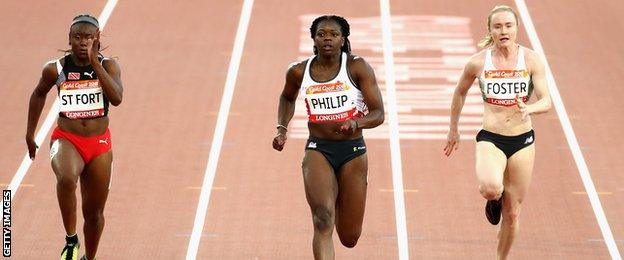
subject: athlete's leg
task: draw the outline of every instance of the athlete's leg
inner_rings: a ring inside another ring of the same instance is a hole
[[[519,229],[518,217],[521,209],[521,204],[528,190],[532,175],[534,161],[535,149],[534,145],[530,145],[517,152],[509,158],[507,165],[506,173],[504,181],[505,185],[505,191],[503,200],[502,215],[502,222],[499,233],[498,256],[499,259],[506,259],[515,237]]]
[[[313,150],[306,150],[302,165],[303,176],[306,195],[307,200],[311,210],[314,227],[313,250],[315,259],[334,259],[335,254],[333,245],[332,236],[334,226],[335,210],[335,205],[338,192],[338,184],[333,169],[327,160],[320,152]]]
[[[365,209],[367,186],[367,172],[368,168],[367,155],[364,154],[355,158],[343,165],[339,171],[338,178],[338,182],[339,190],[336,202],[336,215],[335,219],[336,225],[336,230],[343,245],[350,248],[356,245],[362,230],[362,225]]]
[[[76,206],[77,204],[75,192],[80,174],[84,168],[84,164],[83,159],[71,143],[64,139],[56,139],[51,144],[51,164],[57,180],[56,188],[58,200],[63,222],[67,235],[72,235],[76,234]]]
[[[504,189],[503,182],[503,178],[507,160],[505,154],[492,143],[485,141],[481,141],[476,143],[476,172],[479,185],[479,190],[482,196],[488,200],[494,200],[499,199]]]
[[[80,179],[82,198],[82,210],[85,221],[83,230],[85,235],[85,245],[86,255],[88,259],[94,259],[97,251],[98,245],[105,223],[105,221],[103,213],[109,190],[109,186],[111,175],[111,165],[113,158],[112,151],[108,151],[92,160],[86,167]]]

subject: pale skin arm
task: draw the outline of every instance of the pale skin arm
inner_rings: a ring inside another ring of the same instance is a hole
[[[473,57],[466,65],[458,82],[454,92],[451,108],[450,122],[446,145],[444,149],[444,154],[449,157],[453,151],[458,149],[459,145],[460,137],[458,129],[458,123],[461,112],[464,105],[468,90],[472,85],[478,74],[482,66]]]
[[[533,52],[529,52],[529,59],[527,59],[529,65],[532,70],[532,80],[535,94],[538,100],[533,103],[528,105],[523,102],[518,96],[517,100],[518,104],[517,106],[519,110],[522,114],[524,120],[528,115],[545,113],[549,111],[552,105],[550,96],[547,85],[544,66],[539,56]]]

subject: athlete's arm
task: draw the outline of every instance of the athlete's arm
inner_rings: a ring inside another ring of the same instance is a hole
[[[57,70],[54,62],[49,62],[44,66],[41,77],[36,87],[33,91],[30,98],[29,105],[27,124],[26,134],[25,138],[30,158],[35,159],[36,150],[38,147],[35,141],[34,134],[45,103],[47,94],[55,83],[57,78]]]
[[[376,127],[384,122],[384,109],[383,102],[380,90],[378,86],[373,68],[361,57],[354,57],[354,58],[350,65],[350,70],[362,93],[364,101],[368,108],[368,114],[363,117],[354,120],[348,120],[341,128],[342,131],[347,131],[352,130],[372,128]],[[357,129],[349,129],[353,127],[357,127]],[[354,124],[349,123],[353,121]]]
[[[483,63],[478,60],[477,56],[473,56],[466,65],[458,82],[454,92],[451,108],[449,131],[447,138],[447,143],[444,149],[445,155],[449,157],[453,150],[457,150],[460,138],[458,128],[458,123],[461,112],[464,105],[468,90],[469,90],[481,69]]]
[[[105,95],[113,106],[118,106],[122,102],[123,92],[123,87],[121,79],[121,70],[119,64],[114,60],[110,59],[106,59],[100,64],[97,56],[100,44],[99,41],[100,33],[98,29],[96,36],[90,49],[89,50],[89,60],[97,76]]]
[[[533,103],[526,106],[526,114],[539,114],[544,113],[549,111],[552,105],[551,99],[549,93],[546,80],[544,66],[540,57],[534,52],[530,51],[528,56],[531,57],[527,60],[532,71],[532,80],[537,101]]]
[[[279,151],[282,150],[287,138],[286,135],[287,130],[286,128],[294,115],[295,105],[303,75],[303,63],[299,63],[291,66],[286,73],[286,78],[283,90],[280,96],[278,111],[278,118],[277,120],[278,124],[285,127],[278,127],[278,133],[273,142],[273,148]]]

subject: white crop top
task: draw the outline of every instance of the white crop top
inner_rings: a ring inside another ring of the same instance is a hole
[[[524,102],[528,101],[533,89],[531,78],[526,66],[523,47],[519,47],[517,64],[514,70],[500,70],[495,68],[492,59],[492,53],[491,49],[487,49],[483,71],[479,77],[480,88],[485,102],[493,105],[504,106],[511,106],[516,105],[516,96],[519,96]]]
[[[313,80],[310,74],[310,68],[315,56],[308,58],[305,69],[300,91],[305,101],[309,121],[317,123],[324,122],[342,122],[350,119],[364,116],[368,111],[361,92],[352,81],[347,70],[347,54],[343,52],[341,55],[341,64],[337,76],[330,80],[325,82],[317,82]]]

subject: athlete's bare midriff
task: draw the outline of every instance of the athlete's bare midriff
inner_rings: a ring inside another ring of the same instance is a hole
[[[316,137],[321,139],[332,140],[337,141],[350,140],[356,139],[362,137],[362,130],[360,129],[356,130],[354,134],[350,135],[345,135],[341,133],[340,128],[343,122],[328,122],[318,123],[308,122],[308,125],[310,136]]]
[[[523,121],[521,114],[516,106],[500,106],[484,103],[483,129],[498,134],[508,136],[516,136],[527,132],[532,129],[532,124],[531,119],[528,115]]]
[[[104,134],[109,125],[109,120],[108,115],[104,117],[91,119],[72,119],[61,117],[59,117],[57,122],[58,126],[61,130],[75,134],[81,136],[95,136]]]

